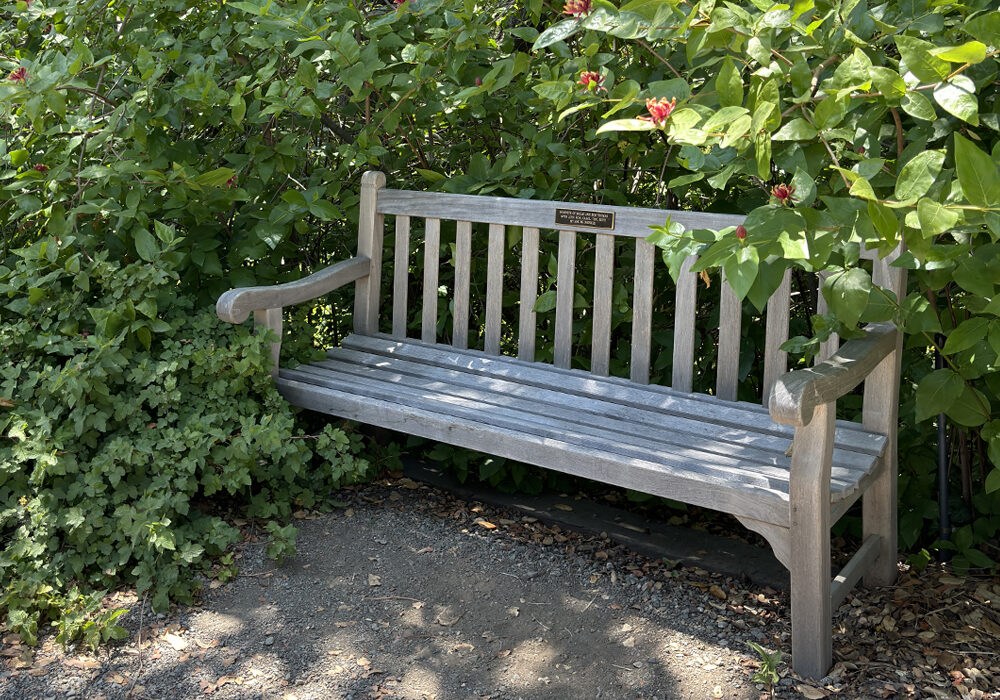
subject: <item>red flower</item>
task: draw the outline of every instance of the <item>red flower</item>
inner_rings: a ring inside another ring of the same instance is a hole
[[[579,17],[588,15],[592,9],[592,5],[591,0],[567,0],[565,4],[563,14]]]
[[[33,166],[34,170],[41,173],[47,172],[50,168],[46,164],[40,163]]]
[[[226,187],[229,188],[236,186],[236,176],[233,176],[226,181]]]
[[[676,97],[668,101],[665,97],[658,100],[652,99],[647,99],[646,104],[647,109],[650,115],[649,117],[640,117],[641,120],[650,121],[660,127],[665,126],[667,120],[676,106]]]
[[[779,205],[786,206],[794,205],[795,201],[794,194],[796,188],[783,184],[778,184],[772,188],[771,193],[772,197],[776,200]]]
[[[25,67],[18,67],[9,74],[8,80],[15,82],[25,83],[28,77],[28,73]]]
[[[578,83],[581,85],[588,91],[593,91],[602,90],[606,91],[602,84],[605,77],[594,71],[582,71]]]
[[[735,233],[737,237],[740,241],[744,241],[747,236],[747,230],[744,225],[740,225],[736,227]]]
[[[474,82],[477,87],[482,85],[482,78],[477,76],[474,81]]]

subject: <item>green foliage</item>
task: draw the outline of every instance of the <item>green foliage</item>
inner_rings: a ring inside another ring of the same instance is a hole
[[[237,541],[240,532],[222,519],[227,502],[244,502],[247,515],[259,518],[287,518],[294,507],[315,505],[337,488],[367,475],[368,463],[355,457],[350,439],[332,426],[314,439],[305,439],[266,373],[268,337],[252,336],[248,328],[222,325],[211,311],[198,310],[188,297],[179,297],[171,255],[185,242],[168,227],[160,227],[152,262],[113,263],[105,251],[90,255],[72,238],[45,238],[16,252],[13,267],[0,266],[0,342],[12,360],[0,366],[0,532],[4,543],[0,555],[0,608],[6,611],[7,627],[32,642],[45,619],[53,623],[63,644],[80,637],[89,646],[120,636],[113,612],[100,612],[101,590],[126,581],[149,593],[155,609],[162,609],[170,598],[189,600],[194,588],[192,574]],[[293,553],[294,528],[269,523],[274,556]]]
[[[993,566],[992,560],[973,546],[995,537],[1000,487],[1000,426],[995,413],[1000,397],[1000,310],[995,295],[1000,273],[1000,82],[1000,14],[988,0],[956,5],[917,0],[879,5],[811,0],[786,6],[758,2],[720,5],[713,0],[680,4],[657,0],[619,7],[598,0],[589,14],[556,22],[535,40],[535,49],[548,49],[551,71],[565,80],[586,66],[606,73],[604,100],[549,98],[560,109],[576,101],[598,124],[583,136],[598,148],[609,141],[624,149],[644,147],[668,191],[699,206],[747,214],[745,237],[731,230],[652,235],[669,266],[692,252],[702,255],[698,268],[722,267],[736,292],[759,310],[785,268],[829,274],[822,291],[831,313],[812,317],[810,333],[790,340],[787,348],[810,355],[831,332],[850,339],[860,322],[893,320],[910,336],[906,345],[917,361],[908,361],[902,397],[920,423],[944,413],[955,427],[956,463],[961,459],[972,524],[954,538],[965,566]],[[906,250],[894,265],[910,270],[910,288],[902,299],[873,283],[871,267],[859,259],[860,245],[886,255],[902,243]],[[981,437],[987,449],[979,451],[979,493],[972,503],[970,454]],[[931,372],[928,348],[937,346],[934,333],[942,333],[946,369]],[[903,506],[922,523],[927,490]],[[652,100],[665,96],[678,99],[666,118]],[[916,405],[907,397],[915,384]]]
[[[760,645],[749,640],[747,644],[757,653],[760,658],[760,667],[754,674],[751,679],[755,683],[760,683],[766,685],[773,691],[773,687],[780,679],[777,669],[782,662],[782,654],[780,650],[775,651],[773,654],[769,652]]]

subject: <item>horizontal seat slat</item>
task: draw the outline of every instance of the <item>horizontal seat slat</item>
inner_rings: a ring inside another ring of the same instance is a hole
[[[761,473],[753,463],[716,454],[707,454],[695,448],[661,444],[634,435],[623,441],[621,434],[602,425],[586,425],[560,417],[525,411],[515,405],[519,402],[495,402],[500,396],[487,397],[479,392],[356,365],[342,366],[335,369],[328,367],[321,369],[309,366],[286,371],[286,377],[374,397],[398,402],[403,405],[433,410],[551,438],[563,439],[594,449],[663,464],[692,476],[739,485],[745,484],[782,494],[787,491],[787,474],[775,469],[771,475]],[[490,409],[484,418],[484,406]]]
[[[343,363],[353,363],[380,370],[398,373],[499,396],[499,400],[515,400],[528,411],[571,418],[582,424],[598,423],[614,429],[624,435],[633,435],[655,440],[661,445],[695,446],[701,451],[741,457],[780,469],[786,479],[791,460],[785,454],[790,443],[789,439],[754,432],[750,430],[729,428],[641,408],[630,407],[585,396],[577,396],[541,387],[527,386],[507,379],[485,376],[342,348],[330,351],[328,360],[314,363],[315,367],[342,367]],[[835,478],[834,487],[855,483],[873,468],[875,460],[872,456],[847,450],[835,449],[833,473]]]
[[[456,352],[452,348],[448,354],[431,345],[413,342],[399,343],[385,336],[364,336],[353,334],[343,341],[343,347],[389,356],[394,356],[468,372],[514,379],[523,384],[557,389],[569,394],[594,397],[628,406],[657,410],[700,421],[792,439],[794,431],[792,427],[774,422],[765,409],[756,404],[741,402],[724,402],[699,394],[687,394],[664,387],[648,385],[640,386],[620,378],[599,378],[579,372],[524,362],[504,356],[488,357],[475,351]],[[838,424],[836,443],[838,447],[877,456],[882,454],[885,444],[885,436],[862,430],[858,424]]]
[[[390,394],[388,398],[373,396],[363,383],[344,382],[336,387],[318,385],[308,373],[283,370],[277,381],[278,392],[295,405],[456,445],[660,496],[680,499],[685,502],[784,526],[788,524],[788,503],[780,494],[769,488],[694,473],[690,470],[576,443],[558,430],[551,436],[542,435],[544,428],[499,425],[493,412],[473,411],[462,416],[450,409],[443,412],[430,407],[405,405],[398,396]]]

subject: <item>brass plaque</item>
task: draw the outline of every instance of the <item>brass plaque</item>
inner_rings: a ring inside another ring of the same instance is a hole
[[[574,228],[581,227],[611,231],[615,229],[615,214],[610,212],[576,209],[567,209],[557,208],[555,212],[555,225]]]

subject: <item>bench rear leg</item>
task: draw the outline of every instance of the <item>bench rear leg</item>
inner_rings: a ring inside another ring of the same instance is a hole
[[[887,440],[881,472],[862,496],[863,537],[867,539],[871,535],[878,535],[880,540],[878,557],[863,579],[866,585],[885,586],[892,585],[897,577],[897,544],[898,536],[897,513],[897,453],[898,389],[899,364],[898,356],[896,352],[883,360],[870,376],[865,385],[864,428],[887,434]]]
[[[832,663],[832,626],[830,532],[830,478],[833,443],[835,408],[833,404],[824,404],[817,407],[810,424],[796,429],[793,451],[790,490],[790,546],[792,664],[795,671],[805,677],[817,679],[826,675]]]

